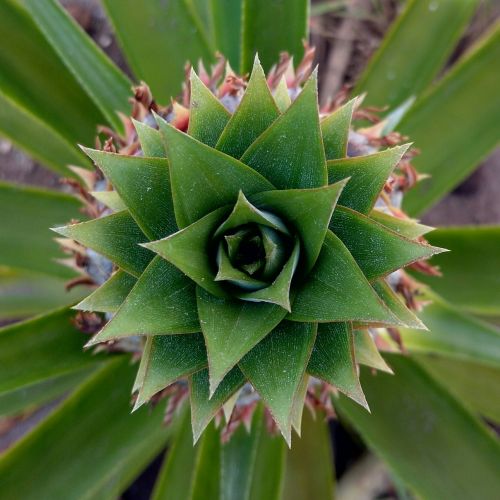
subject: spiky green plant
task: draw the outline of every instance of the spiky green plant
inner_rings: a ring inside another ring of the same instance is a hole
[[[185,134],[153,111],[158,130],[136,121],[140,149],[134,156],[84,149],[113,186],[125,209],[87,222],[56,228],[58,233],[111,259],[116,270],[109,280],[75,308],[85,311],[116,313],[88,345],[139,335],[147,338],[135,387],[138,391],[136,408],[179,379],[189,377],[192,422],[195,443],[218,410],[249,383],[265,403],[287,442],[291,442],[292,425],[300,432],[300,420],[310,376],[324,380],[368,409],[358,378],[354,349],[354,330],[380,326],[423,327],[419,320],[396,296],[385,279],[390,273],[441,251],[418,240],[427,227],[407,220],[405,230],[395,231],[401,220],[387,214],[383,224],[373,208],[391,173],[408,148],[408,144],[361,156],[346,158],[349,130],[354,100],[320,120],[314,72],[291,103],[284,80],[272,96],[262,66],[256,58],[249,83],[232,115],[192,71],[190,81],[189,126]]]

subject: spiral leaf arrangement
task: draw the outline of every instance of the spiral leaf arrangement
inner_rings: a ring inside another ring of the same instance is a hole
[[[257,59],[246,90],[232,114],[192,71],[188,133],[184,133],[157,114],[155,126],[134,122],[143,155],[129,156],[88,149],[84,149],[115,189],[106,198],[114,212],[90,221],[58,228],[57,232],[103,255],[115,264],[114,275],[76,307],[81,310],[113,313],[112,318],[88,345],[134,336],[146,338],[134,391],[138,391],[136,408],[179,379],[189,380],[192,424],[195,442],[220,408],[234,405],[241,387],[250,387],[262,399],[286,440],[290,443],[292,427],[298,431],[309,379],[321,379],[368,408],[357,376],[357,364],[370,361],[355,358],[353,345],[365,346],[365,351],[375,348],[366,330],[371,327],[424,327],[392,290],[385,278],[392,272],[441,251],[419,240],[428,227],[376,211],[375,204],[389,176],[408,147],[400,146],[363,156],[347,157],[347,144],[354,100],[320,120],[314,72],[293,101],[282,84],[272,93]],[[371,365],[384,369],[382,361]]]

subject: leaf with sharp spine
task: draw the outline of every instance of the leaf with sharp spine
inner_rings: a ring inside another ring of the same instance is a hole
[[[374,220],[395,232],[409,239],[415,239],[434,230],[433,227],[424,225],[419,223],[413,219],[405,219],[393,216],[377,210],[372,210],[369,214],[370,219]]]
[[[77,224],[54,228],[54,231],[66,237],[71,238],[105,256],[124,270],[137,277],[142,273],[155,254],[139,245],[147,241],[146,237],[139,228],[133,218],[126,210],[108,216]]]
[[[256,303],[246,301],[225,299],[215,297],[198,286],[197,293],[198,311],[202,330],[204,335],[208,353],[211,394],[215,391],[219,383],[230,369],[236,365],[238,361],[271,331],[286,316],[286,311],[281,307],[274,304]]]
[[[127,210],[127,207],[123,201],[120,197],[117,191],[111,190],[113,191],[93,191],[89,192],[94,198],[103,204],[114,212],[118,212],[122,211]]]
[[[194,333],[185,335],[160,335],[152,336],[146,353],[145,364],[141,378],[141,383],[134,410],[146,402],[158,392],[167,387],[180,378],[187,377],[207,366],[207,357],[202,333]]]
[[[282,321],[277,327],[244,357],[239,366],[252,385],[262,398],[269,409],[289,446],[291,441],[292,415],[293,402],[305,372],[311,353],[316,336],[317,325],[310,323],[297,323]]]
[[[94,291],[78,304],[73,307],[74,310],[115,313],[126,298],[137,281],[136,278],[122,270],[118,270],[102,285]]]
[[[383,276],[419,260],[425,259],[446,250],[407,239],[381,225],[360,213],[345,207],[337,207],[332,218],[330,229],[339,237],[349,250],[367,278],[371,281]]]
[[[283,113],[286,111],[291,104],[291,98],[288,89],[285,76],[283,75],[278,84],[274,93],[274,98],[277,106],[280,112]]]
[[[241,101],[222,133],[215,148],[235,158],[240,158],[248,147],[256,140],[258,136],[268,128],[276,119],[280,114],[267,84],[266,78],[257,56],[255,56],[253,70],[245,92]]]
[[[132,121],[136,130],[143,154],[147,157],[157,157],[161,158],[166,156],[165,148],[159,131],[144,123],[136,120],[132,118]]]
[[[319,120],[317,97],[317,77],[315,72],[307,82],[299,95],[286,112],[276,119],[272,125],[253,142],[241,157],[241,161],[254,169],[265,177],[279,189],[313,188],[327,185],[327,175],[325,155],[321,135]],[[304,127],[305,122],[308,126]]]
[[[381,151],[374,154],[328,161],[328,182],[332,183],[350,177],[349,181],[342,193],[339,200],[339,204],[353,209],[362,213],[369,213],[373,207],[389,176],[410,145],[403,145]]]
[[[363,365],[385,372],[392,374],[393,372],[381,355],[369,331],[365,329],[366,330],[355,330],[353,333],[354,339],[355,359],[357,363]]]
[[[192,69],[190,77],[191,91],[190,110],[188,134],[199,141],[211,147],[215,147],[218,140],[231,115],[210,90],[209,90]]]
[[[373,322],[387,324],[398,324],[397,320],[379,298],[369,283],[354,259],[340,239],[328,230],[318,261],[308,277],[307,281],[298,288],[293,304],[292,313],[287,317],[295,321],[317,321],[321,322],[344,321],[354,321]]]
[[[238,296],[246,300],[260,302],[265,302],[279,305],[287,311],[291,312],[291,301],[290,292],[292,281],[300,256],[300,242],[297,237],[294,248],[288,260],[282,269],[280,273],[270,285],[264,288],[251,292],[239,293]]]
[[[353,111],[359,98],[354,98],[329,115],[321,121],[321,130],[325,151],[326,160],[335,160],[345,158],[347,154],[348,137],[350,128]]]
[[[180,334],[196,332],[200,329],[197,315],[194,283],[170,263],[160,257],[156,256],[142,274],[113,317],[98,334],[92,338],[88,345],[92,345],[112,339],[137,335],[147,335]]]
[[[354,353],[354,342],[352,328],[349,323],[338,323],[327,323],[318,325],[318,333],[307,369],[308,373],[329,383],[368,410],[368,405],[359,381]]]
[[[128,156],[83,148],[111,182],[139,226],[150,239],[159,239],[177,231],[174,214],[168,166],[168,161],[164,158],[150,158],[135,156]]]
[[[215,273],[212,267],[211,257],[207,250],[214,232],[227,215],[228,209],[224,208],[219,209],[207,215],[198,221],[166,238],[146,244],[146,247],[157,253],[173,264],[185,274],[199,285],[216,296],[228,296],[218,282],[214,281]]]
[[[391,311],[401,322],[401,325],[410,328],[425,330],[427,330],[426,326],[419,319],[403,302],[399,296],[395,293],[391,287],[385,280],[381,278],[373,283],[373,288]]]
[[[190,390],[191,414],[194,442],[196,443],[206,427],[225,402],[244,384],[245,378],[240,369],[236,366],[228,373],[219,385],[214,394],[210,398],[209,391],[209,378],[208,369],[201,370],[193,374],[190,378]]]
[[[292,427],[296,432],[299,437],[301,436],[301,430],[303,411],[306,404],[306,399],[310,377],[306,371],[303,376],[296,393],[293,404],[291,414],[292,423]]]
[[[167,149],[175,215],[179,227],[183,228],[222,206],[236,202],[239,192],[243,188],[247,196],[263,191],[273,189],[272,184],[259,174],[239,161],[198,141],[179,131],[157,116],[157,120]]]
[[[262,208],[280,216],[289,223],[302,239],[301,255],[307,263],[305,271],[309,271],[313,266],[320,252],[335,205],[347,181],[345,180],[332,185],[319,188],[296,190],[278,190],[260,193],[251,197],[252,201]]]

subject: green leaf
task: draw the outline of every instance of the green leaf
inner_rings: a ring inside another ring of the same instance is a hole
[[[131,108],[128,100],[131,96],[130,83],[128,79],[85,33],[56,0],[25,0],[24,4],[38,26],[61,59],[110,123],[118,130],[123,130],[123,125],[117,114],[117,110],[127,114]]]
[[[261,459],[257,455],[258,448],[261,435],[267,431],[263,427],[264,421],[263,416],[262,405],[256,409],[252,419],[250,432],[242,425],[236,430],[229,440],[221,446],[221,472],[220,495],[221,500],[248,500],[250,497],[250,490],[254,481],[253,475],[256,463]]]
[[[318,321],[323,322],[359,320],[357,321],[394,324],[395,319],[376,294],[352,256],[344,245],[332,232],[328,230],[318,261],[309,275],[307,282],[300,287],[294,300],[292,313],[288,318],[295,321]]]
[[[291,440],[292,406],[309,360],[316,336],[316,325],[309,323],[296,323],[283,321],[265,338],[244,357],[239,366],[254,388],[259,394],[265,403],[279,427],[286,441],[290,445]]]
[[[180,420],[178,424],[179,429],[172,438],[172,443],[168,451],[166,458],[154,487],[152,498],[154,500],[168,499],[169,500],[185,500],[190,498],[191,482],[194,469],[196,465],[199,445],[195,447],[193,446],[189,412],[184,409],[183,414],[175,417]]]
[[[183,228],[196,221],[210,212],[230,203],[235,203],[240,190],[244,189],[247,196],[263,191],[273,189],[272,185],[261,175],[237,160],[203,144],[176,129],[158,117],[157,119],[165,144],[168,154],[175,215],[179,227]]]
[[[118,270],[102,285],[75,306],[72,308],[83,311],[90,311],[110,313],[116,313],[136,283],[137,279],[124,271]]]
[[[230,371],[219,385],[214,394],[210,398],[209,391],[209,376],[208,369],[202,370],[193,374],[190,379],[190,388],[191,414],[194,442],[196,443],[203,432],[212,419],[222,406],[245,382],[245,378],[237,366]]]
[[[231,115],[211,91],[205,85],[196,74],[193,69],[191,70],[190,81],[190,92],[191,92],[188,134],[199,141],[211,147],[215,147],[218,140]]]
[[[39,118],[23,108],[0,91],[0,134],[6,137],[12,142],[49,168],[60,174],[72,177],[71,173],[67,168],[68,164],[77,164],[86,162],[84,156],[80,154],[74,146],[48,125]]]
[[[500,73],[490,70],[500,58],[500,28],[496,27],[469,51],[441,81],[417,101],[398,127],[400,132],[411,137],[415,144],[423,153],[412,161],[418,171],[432,176],[421,182],[404,197],[404,208],[412,215],[417,215],[423,212],[448,192],[477,167],[485,155],[497,145],[500,132],[498,117],[500,113],[500,101],[496,97],[500,82]]]
[[[349,132],[351,125],[352,115],[358,99],[352,99],[321,121],[321,131],[323,139],[325,151],[326,160],[338,160],[347,156],[347,149]]]
[[[420,354],[411,356],[441,385],[447,389],[456,398],[467,406],[472,411],[495,422],[500,422],[500,370],[496,367],[487,366],[471,361],[456,360],[443,356]]]
[[[237,296],[248,301],[265,302],[279,305],[287,311],[291,312],[291,295],[290,290],[294,274],[299,261],[300,253],[300,240],[296,238],[294,248],[288,260],[275,280],[267,287],[255,291],[242,293]]]
[[[191,500],[204,500],[210,498],[219,499],[220,479],[220,451],[221,443],[220,432],[212,423],[204,432],[199,445],[199,449],[196,466],[193,472],[192,486],[191,491]]]
[[[235,158],[240,158],[250,145],[277,119],[280,114],[267,84],[266,78],[257,56],[256,55],[251,76],[244,94],[240,103],[229,121],[217,143],[217,149]]]
[[[406,306],[399,296],[395,293],[391,287],[383,278],[373,283],[373,287],[385,304],[400,321],[402,326],[418,329],[425,330],[427,329],[417,316]]]
[[[127,209],[125,204],[117,192],[118,191],[90,191],[89,193],[96,199],[114,212],[119,212]]]
[[[283,75],[280,80],[274,92],[274,99],[277,106],[280,112],[283,113],[288,109],[292,102],[288,88],[285,75]]]
[[[272,435],[264,428],[260,433],[260,438],[257,447],[256,458],[253,470],[249,500],[280,500],[282,497],[283,478],[285,470],[285,444],[280,435]]]
[[[223,296],[227,295],[218,282],[214,281],[215,275],[210,253],[207,249],[211,241],[212,235],[227,213],[227,209],[220,208],[180,231],[164,239],[149,243],[145,246],[170,262],[200,286],[216,296]]]
[[[82,348],[86,338],[84,334],[77,330],[71,321],[75,313],[67,309],[61,309],[44,315],[0,329],[0,395],[3,397],[25,388],[29,389],[38,384],[94,366],[104,359],[100,356],[96,357],[83,352]]]
[[[198,312],[201,326],[206,342],[209,364],[210,386],[211,395],[228,371],[234,367],[242,357],[263,339],[286,315],[286,311],[281,307],[274,304],[256,303],[246,301],[225,299],[215,297],[200,287],[197,287]]]
[[[226,219],[217,230],[214,236],[220,236],[230,230],[249,223],[254,223],[263,226],[269,227],[286,234],[290,234],[287,228],[283,223],[275,214],[263,212],[250,203],[242,191],[240,191],[236,202],[232,211]]]
[[[318,325],[318,333],[307,369],[308,373],[329,383],[368,410],[368,406],[359,381],[354,353],[354,342],[352,328],[349,323],[327,323]]]
[[[28,385],[12,391],[0,394],[0,417],[6,417],[19,415],[21,413],[28,413],[44,404],[53,402],[56,399],[66,395],[72,391],[84,381],[99,364],[94,364],[68,373]]]
[[[454,358],[499,367],[500,363],[500,329],[466,314],[449,305],[437,296],[431,296],[432,303],[424,308],[419,315],[430,331],[426,332],[405,329],[401,331],[405,347],[410,351],[442,354]]]
[[[308,40],[308,8],[309,2],[305,0],[277,0],[270,2],[263,0],[243,0],[242,13],[242,37],[241,72],[244,73],[250,70],[254,54],[258,53],[262,60],[264,68],[268,70],[279,60],[280,52],[287,51],[299,61],[303,54],[302,40]]]
[[[130,415],[130,388],[135,370],[128,357],[122,356],[108,362],[98,370],[75,392],[35,429],[2,456],[0,463],[0,481],[2,485],[2,494],[7,497],[29,499],[54,498],[117,498],[133,480],[161,450],[172,433],[172,427],[165,428],[162,424],[164,413],[164,405],[158,405],[152,412],[144,409]]]
[[[426,2],[412,0],[407,2],[402,13],[392,25],[382,44],[363,73],[355,89],[356,94],[366,92],[366,104],[370,105],[395,107],[411,96],[419,94],[430,85],[448,60],[459,41],[478,4],[477,0],[471,0],[460,2],[452,2],[445,0]]]
[[[322,246],[335,205],[346,183],[341,181],[335,184],[315,189],[287,190],[264,192],[253,196],[251,200],[261,208],[277,215],[290,224],[301,238],[302,246],[301,245],[302,255],[306,262],[304,272],[310,271],[316,262]]]
[[[91,345],[112,339],[137,335],[151,335],[176,334],[197,332],[200,328],[197,315],[194,283],[170,263],[161,258],[156,256],[142,274],[113,317],[95,337],[87,345]]]
[[[70,145],[76,142],[89,142],[93,140],[96,132],[96,124],[102,123],[104,118],[61,61],[19,2],[7,0],[0,5],[0,26],[3,42],[0,48],[0,66],[2,70],[0,77],[0,89],[11,102],[13,106],[17,106],[27,114],[31,114],[50,129],[64,137]],[[2,128],[10,126],[1,119]],[[47,142],[40,142],[39,145],[47,148]],[[23,137],[19,134],[18,141]]]
[[[387,214],[378,210],[372,210],[369,214],[370,219],[374,220],[395,232],[409,239],[415,239],[434,230],[432,227],[417,223],[414,219],[404,219]]]
[[[185,65],[188,60],[194,65],[201,57],[207,64],[213,61],[213,49],[208,42],[200,21],[188,0],[178,0],[166,2],[159,0],[148,1],[138,9],[135,0],[104,0],[103,4],[114,27],[118,40],[129,63],[136,77],[147,82],[156,98],[165,103],[181,91],[181,85],[185,77]]]
[[[306,372],[303,376],[298,389],[295,396],[293,404],[291,413],[292,423],[292,427],[296,432],[299,437],[301,436],[301,431],[303,412],[304,408],[306,404],[306,399],[309,385],[310,377]]]
[[[317,77],[315,72],[307,82],[299,95],[287,111],[274,121],[274,123],[253,142],[241,157],[241,161],[263,175],[279,189],[310,188],[324,186],[327,182],[326,162],[319,121],[317,97]],[[305,122],[308,126],[304,127]]]
[[[233,266],[225,249],[222,242],[218,246],[217,256],[218,272],[214,279],[216,281],[225,281],[231,284],[233,284],[245,289],[252,290],[259,289],[267,285],[265,282],[253,278],[245,272],[241,271]]]
[[[123,211],[87,222],[54,228],[54,231],[64,236],[75,240],[83,245],[92,249],[108,258],[124,270],[137,277],[144,271],[153,256],[152,252],[138,245],[148,240],[128,212]]]
[[[150,398],[182,377],[186,377],[207,366],[207,356],[202,333],[195,333],[186,335],[159,335],[147,337],[147,347],[144,351],[140,369],[142,373],[142,382],[134,409],[147,402]]]
[[[80,203],[75,197],[60,193],[24,186],[18,186],[0,182],[0,226],[2,230],[0,237],[0,263],[9,267],[28,270],[64,278],[74,277],[75,273],[55,262],[55,258],[61,258],[65,255],[59,251],[58,246],[51,238],[51,234],[48,228],[56,224],[63,224],[72,218],[83,217],[79,211]]]
[[[242,0],[211,0],[210,5],[212,16],[216,49],[226,56],[232,67],[239,71],[240,67],[241,43]]]
[[[72,305],[83,297],[88,291],[77,286],[70,291],[65,289],[65,280],[60,278],[36,273],[30,271],[16,270],[0,266],[0,319],[17,319],[37,314],[66,305]]]
[[[403,145],[369,155],[328,161],[328,180],[330,184],[346,178],[350,178],[339,199],[339,204],[353,209],[367,215],[373,207],[389,176],[410,145]]]
[[[177,231],[174,214],[170,184],[168,161],[164,158],[150,158],[135,156],[128,156],[89,149],[83,149],[88,155],[104,173],[118,193],[133,217],[146,236],[151,239],[159,239]]]
[[[437,384],[412,360],[398,355],[387,356],[388,361],[395,371],[395,376],[379,373],[375,377],[367,370],[362,371],[362,384],[372,411],[371,415],[343,396],[336,403],[336,407],[342,416],[352,423],[366,441],[415,492],[419,496],[425,498],[495,498],[498,488],[498,462],[500,458],[500,448],[490,432],[459,404],[442,387]]]
[[[353,335],[354,337],[354,341],[355,359],[358,364],[364,365],[387,373],[392,374],[393,372],[380,353],[371,334],[368,330],[355,330]]]
[[[464,310],[483,315],[500,315],[500,227],[495,227],[476,227],[442,228],[435,231],[427,236],[428,240],[433,244],[450,249],[449,253],[444,254],[433,257],[432,264],[438,265],[443,275],[442,277],[432,277],[419,274],[418,279],[427,284],[450,302]]]
[[[137,121],[132,118],[144,156],[149,157],[159,157],[161,158],[166,157],[166,154],[161,135],[159,131],[144,123]]]
[[[445,250],[407,239],[379,224],[367,217],[353,210],[343,207],[338,207],[334,213],[330,227],[335,234],[339,237],[349,250],[367,278],[373,280],[388,274],[412,263],[429,257]]]
[[[302,438],[294,440],[292,448],[287,451],[286,462],[286,470],[284,480],[284,489],[282,498],[288,500],[321,499],[334,499],[334,471],[333,452],[327,423],[319,413],[314,420],[310,412],[306,411],[304,416],[303,433]]]

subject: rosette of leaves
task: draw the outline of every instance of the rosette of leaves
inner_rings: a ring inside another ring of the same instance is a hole
[[[292,103],[286,91],[271,92],[257,58],[245,92],[233,115],[192,72],[189,128],[185,134],[156,114],[158,129],[136,122],[143,155],[129,156],[84,149],[114,187],[113,200],[123,209],[91,221],[57,228],[57,232],[109,258],[117,269],[110,279],[76,307],[81,310],[114,313],[112,318],[88,345],[138,335],[146,338],[135,387],[138,392],[136,408],[169,385],[186,376],[189,380],[193,434],[196,441],[219,409],[247,383],[259,394],[288,443],[292,427],[300,430],[300,416],[310,376],[324,380],[368,409],[358,378],[352,329],[374,326],[423,326],[396,296],[384,279],[392,272],[441,251],[418,240],[425,228],[407,221],[404,227],[393,217],[375,220],[370,214],[384,184],[408,146],[399,146],[365,156],[347,158],[346,151],[353,101],[320,120],[314,72]]]

